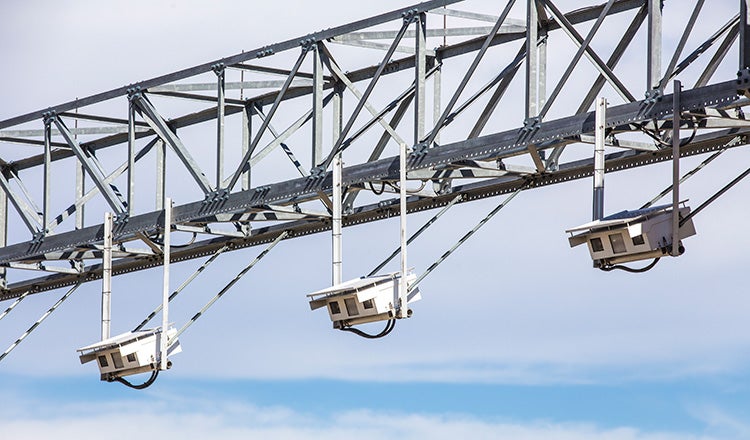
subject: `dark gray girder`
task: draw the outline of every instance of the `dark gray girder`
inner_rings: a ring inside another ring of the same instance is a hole
[[[479,137],[430,149],[419,155],[410,157],[406,168],[410,171],[429,168],[468,159],[481,160],[495,160],[526,153],[528,145],[536,145],[538,149],[554,148],[556,141],[594,131],[594,113],[590,112],[541,123],[539,128],[531,131],[521,128]],[[320,191],[329,191],[331,187],[331,172],[318,179],[305,177],[258,187],[245,191],[230,194],[227,199],[208,203],[201,201],[175,207],[173,217],[175,223],[191,222],[199,218],[221,213],[241,212],[258,205],[287,203],[293,201],[302,201],[316,195]],[[101,225],[46,237],[42,243],[29,242],[10,245],[0,249],[0,263],[32,259],[38,255],[89,244],[101,240]],[[671,95],[652,103],[636,102],[608,108],[606,126],[613,128],[667,117],[672,112]],[[737,81],[730,81],[683,92],[681,110],[688,111],[699,109],[709,105],[728,104],[736,100],[748,86]],[[345,186],[380,180],[398,180],[398,158],[391,157],[377,161],[352,166],[344,169],[342,182]],[[153,232],[159,229],[162,213],[158,211],[135,216],[115,229],[115,237],[141,232]]]
[[[590,177],[593,173],[593,157],[561,165],[558,171],[527,177],[508,176],[454,187],[450,193],[432,198],[411,196],[407,199],[408,212],[413,213],[438,208],[446,205],[458,195],[462,195],[461,203],[512,193],[519,188],[530,183],[530,189],[552,185]],[[195,243],[172,251],[172,263],[208,256],[226,245],[235,250],[270,243],[282,233],[288,232],[287,239],[323,232],[330,230],[330,220],[308,221],[304,220],[254,229],[251,236],[244,238],[219,237]],[[18,297],[25,292],[38,293],[76,284],[81,277],[85,282],[101,279],[101,264],[86,267],[81,275],[56,274],[10,284],[5,291],[0,292],[0,301]],[[680,149],[681,158],[749,144],[750,128],[724,130],[698,136]],[[608,154],[606,158],[607,172],[615,172],[672,160],[671,148],[654,152],[641,152],[632,150]],[[359,207],[345,217],[344,226],[351,226],[399,216],[398,199],[392,199],[380,203]],[[157,256],[142,258],[122,258],[113,262],[113,276],[160,266],[163,261]],[[84,230],[92,237],[101,240],[104,226],[98,225]],[[144,223],[151,221],[155,231],[161,219],[159,213],[151,213],[149,217],[140,219]],[[242,195],[252,198],[253,191],[245,191]],[[189,205],[177,208],[183,213]]]
[[[66,112],[87,105],[127,95],[127,90],[134,87],[149,88],[211,71],[210,66],[223,62],[229,67],[238,67],[268,72],[288,74],[289,71],[258,66],[227,65],[227,60],[234,59],[237,55],[149,80],[129,85],[90,97],[51,107],[50,110],[60,112],[64,107]],[[485,40],[484,36],[454,45],[436,48],[436,58],[445,60],[479,50]],[[170,127],[175,130],[216,119],[217,107],[212,107],[204,110],[175,118],[169,121]],[[597,5],[570,12],[564,15],[570,23],[574,25],[597,19],[605,5]],[[83,147],[93,151],[121,144],[127,141],[127,133],[121,133],[82,143]],[[387,62],[382,75],[391,74],[414,68],[415,64],[414,55]],[[617,14],[641,7],[645,4],[645,0],[617,0],[610,9],[609,15]],[[378,69],[378,64],[348,72],[347,77],[354,83],[372,78]],[[47,109],[0,122],[0,129],[39,119]],[[12,162],[15,170],[22,170],[43,164],[43,156],[39,155]],[[524,32],[505,34],[499,34],[491,40],[490,47],[524,39]],[[312,86],[292,86],[284,95],[283,99],[287,100],[311,94]],[[261,105],[273,104],[279,93],[274,91],[246,99],[246,101]],[[358,29],[364,28],[392,20],[382,20],[383,15],[372,18],[373,22],[362,20],[351,25],[362,23]],[[242,108],[235,105],[226,105],[225,117],[242,112]],[[552,19],[541,24],[549,31],[560,30],[560,25]],[[73,156],[71,151],[53,153],[53,161]],[[137,139],[155,135],[152,130],[135,133]],[[42,145],[41,141],[26,140],[19,142]],[[331,89],[334,85],[327,81],[324,85],[324,89]],[[322,32],[305,37],[306,38],[317,38]],[[277,52],[274,45],[266,47]],[[455,3],[463,0],[452,0],[447,3]],[[347,28],[343,26],[329,31]],[[403,8],[399,12],[413,8]],[[148,126],[139,122],[139,126]],[[428,57],[428,62],[434,57]]]
[[[222,63],[228,67],[254,59],[263,57],[299,47],[302,40],[309,39],[316,41],[323,41],[338,35],[354,32],[358,30],[400,19],[404,13],[413,11],[422,12],[459,2],[462,0],[432,0],[404,8],[399,9],[355,22],[266,46],[250,50],[231,56],[125,86],[84,98],[79,99],[51,107],[47,109],[33,112],[0,122],[0,130],[9,127],[42,118],[44,113],[48,111],[59,113],[70,111],[121,96],[127,96],[128,90],[134,87],[139,87],[143,90],[160,85],[185,79],[201,73],[211,72],[215,64]]]

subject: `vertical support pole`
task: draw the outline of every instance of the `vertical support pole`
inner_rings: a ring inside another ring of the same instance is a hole
[[[604,187],[605,165],[605,157],[604,152],[606,129],[606,116],[607,102],[605,98],[601,97],[597,101],[595,117],[595,137],[594,160],[594,176],[592,220],[601,220],[604,216]]]
[[[8,200],[7,195],[4,190],[0,190],[0,248],[5,247],[7,244],[8,210]],[[0,269],[0,288],[5,289],[7,286],[6,270],[4,267]]]
[[[217,98],[218,102],[217,109],[217,146],[216,169],[216,189],[219,190],[221,188],[223,179],[225,132],[225,68],[223,64],[219,63],[212,68],[217,76]]]
[[[160,343],[160,370],[166,370],[168,367],[167,353],[169,345],[167,334],[169,323],[168,318],[170,279],[171,247],[172,199],[166,197],[164,211],[163,256],[163,280],[162,303],[162,321]]]
[[[342,186],[342,154],[340,153],[334,157],[332,173],[333,173],[333,192],[332,196],[333,210],[332,228],[333,250],[332,254],[333,274],[333,285],[340,284],[342,281]]]
[[[397,314],[397,318],[407,318],[408,314],[407,295],[408,291],[407,276],[408,269],[407,260],[407,233],[406,226],[407,212],[406,201],[407,197],[406,190],[406,167],[407,147],[405,143],[400,144],[400,161],[399,172],[400,178],[399,182],[400,186],[400,244],[401,250],[400,254],[401,260],[401,270]]]
[[[672,143],[673,165],[672,214],[672,225],[673,231],[671,255],[676,256],[680,255],[679,248],[679,191],[680,169],[679,165],[680,155],[680,119],[681,83],[678,79],[673,82],[673,122]]]
[[[740,0],[740,17],[739,28],[740,50],[739,71],[750,68],[750,0]]]
[[[134,180],[135,178],[135,115],[135,107],[132,101],[129,102],[128,117],[128,157],[127,180],[128,191],[127,200],[128,205],[127,210],[129,216],[132,217],[134,214],[135,184]]]
[[[415,25],[416,29],[415,34],[415,93],[414,102],[415,106],[414,123],[414,145],[419,144],[424,136],[425,128],[425,104],[426,92],[425,88],[426,66],[426,14],[421,12],[415,21]]]
[[[75,192],[76,201],[82,199],[85,193],[85,170],[84,166],[80,161],[76,161],[75,167],[76,171],[76,194]],[[81,229],[84,227],[85,219],[84,214],[86,205],[82,204],[76,208],[76,212],[75,221],[76,229]],[[78,129],[78,118],[75,121],[75,128]],[[74,137],[77,140],[77,131]],[[76,113],[78,113],[78,107],[76,107]]]
[[[342,233],[342,209],[343,211],[342,200],[343,195],[342,188],[342,171],[343,165],[341,152],[334,157],[333,166],[333,195],[332,250],[332,282],[334,286],[343,282],[343,271],[342,262],[343,258]],[[337,84],[337,88],[332,100],[333,110],[333,132],[332,138],[334,141],[339,138],[342,129],[343,115],[343,89]]]
[[[252,125],[253,103],[246,103],[246,104],[242,113],[242,157],[244,157],[249,149],[251,141],[252,131]],[[241,189],[244,191],[250,189],[250,174],[251,172],[249,162],[245,165],[249,168],[242,173],[241,182]]]
[[[434,127],[439,120],[442,112],[441,105],[441,97],[442,93],[441,89],[442,65],[442,60],[437,55],[435,61],[439,66],[432,76],[433,80],[433,116],[432,123]],[[440,144],[440,133],[438,130],[438,133],[435,137],[434,142]]]
[[[155,146],[156,152],[156,205],[155,210],[162,210],[164,207],[166,179],[166,143],[162,140],[158,140]]]
[[[84,196],[85,192],[85,172],[83,164],[76,160],[75,170],[76,168],[76,186],[75,191],[76,201],[80,200]],[[82,229],[84,226],[85,217],[84,216],[85,210],[85,206],[86,205],[82,204],[76,208],[75,223],[75,229]]]
[[[107,211],[104,216],[104,229],[103,246],[102,269],[102,291],[101,314],[101,339],[104,340],[109,338],[111,334],[111,289],[112,267],[113,220],[113,214]]]
[[[323,63],[318,45],[313,45],[313,90],[312,139],[311,168],[316,167],[323,159]]]
[[[647,75],[647,93],[654,89],[658,89],[661,78],[662,42],[662,0],[648,0],[648,37],[647,48],[648,52]]]
[[[526,54],[526,75],[525,118],[528,119],[537,116],[539,112],[538,105],[538,63],[539,59],[538,46],[538,14],[536,4],[536,0],[527,0],[527,11]]]
[[[543,108],[546,104],[546,87],[547,53],[547,44],[548,40],[546,32],[545,30],[544,33],[540,38],[538,45],[538,58],[537,67],[538,71],[537,80],[537,99],[539,108]]]
[[[51,196],[50,192],[51,188],[51,119],[45,119],[44,124],[44,167],[43,171],[44,175],[43,180],[43,192],[42,223],[40,232],[43,236],[46,234],[49,217],[51,213]]]

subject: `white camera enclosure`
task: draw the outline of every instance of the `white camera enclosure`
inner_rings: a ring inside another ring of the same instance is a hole
[[[659,257],[669,254],[673,239],[672,216],[672,208],[670,204],[651,208],[631,211],[623,211],[565,231],[571,234],[569,241],[571,248],[586,243],[595,267],[599,267]],[[690,218],[679,229],[679,240],[696,234],[693,222]],[[683,207],[679,209],[680,219],[685,218],[690,212],[690,207]],[[680,243],[680,254],[684,251]]]
[[[369,277],[364,277],[348,281],[307,295],[310,299],[310,308],[314,310],[325,306],[328,310],[329,316],[335,329],[359,324],[392,319],[395,315],[394,299],[399,297],[401,273],[394,273]],[[408,296],[407,300],[409,304],[422,298],[417,287]],[[407,285],[416,280],[416,274],[407,274]]]
[[[139,331],[124,333],[76,350],[80,353],[80,360],[82,364],[96,360],[101,374],[101,380],[111,381],[116,378],[157,370],[161,359],[160,344],[163,333],[160,328]],[[168,350],[168,356],[181,352],[179,341],[173,341]],[[166,334],[170,340],[176,335],[176,330],[170,327]]]

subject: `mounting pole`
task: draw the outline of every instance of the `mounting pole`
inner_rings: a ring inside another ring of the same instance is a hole
[[[407,210],[406,201],[407,197],[406,190],[406,167],[407,147],[405,143],[401,143],[400,148],[400,178],[399,182],[400,186],[400,230],[401,262],[401,274],[399,288],[399,296],[397,304],[397,318],[408,318],[407,293],[408,295],[407,274],[408,269],[407,262],[407,241],[406,226]]]
[[[597,101],[595,117],[595,137],[594,160],[594,177],[593,200],[593,207],[592,220],[601,220],[604,216],[604,187],[605,165],[604,145],[605,145],[606,116],[607,102],[605,98],[601,97]]]
[[[332,253],[333,273],[333,286],[342,283],[342,185],[342,158],[340,152],[334,157],[333,166],[333,183],[332,202],[333,206],[332,219],[332,231],[333,249]]]
[[[166,370],[168,366],[167,354],[169,345],[167,334],[168,325],[169,289],[171,250],[171,236],[172,204],[172,199],[167,197],[165,201],[164,212],[163,247],[163,287],[162,310],[162,322],[160,342],[160,350],[161,356],[159,370]]]
[[[102,268],[102,292],[101,315],[101,339],[104,340],[109,338],[111,334],[111,289],[112,267],[112,253],[113,231],[113,214],[107,211],[104,216],[104,230],[103,245]]]
[[[673,233],[671,255],[676,256],[680,255],[679,248],[679,227],[680,223],[679,212],[679,191],[680,169],[679,158],[680,160],[680,106],[681,82],[678,80],[674,80],[673,87],[673,122],[672,143],[673,165],[673,179],[672,202],[672,231]]]
[[[334,156],[332,175],[333,182],[332,199],[333,206],[332,215],[332,285],[340,284],[343,280],[342,259],[342,207],[343,209],[342,173],[343,164],[342,157],[342,151]],[[343,111],[343,90],[337,86],[333,99],[333,139],[337,139],[341,135]]]

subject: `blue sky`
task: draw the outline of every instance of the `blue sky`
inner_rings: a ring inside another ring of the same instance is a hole
[[[686,255],[663,262],[644,275],[595,272],[584,249],[569,249],[564,230],[589,220],[592,183],[586,180],[523,193],[421,285],[424,299],[415,305],[415,315],[382,341],[367,341],[334,331],[323,312],[310,312],[304,296],[330,282],[330,238],[324,234],[282,243],[180,340],[185,351],[173,358],[174,367],[145,392],[99,381],[93,365],[79,365],[75,349],[97,340],[100,284],[87,284],[0,365],[0,400],[6,404],[0,420],[7,439],[100,438],[103,429],[113,438],[132,438],[131,427],[180,438],[386,438],[452,438],[470,436],[479,438],[750,439],[750,337],[746,317],[750,304],[746,284],[748,236],[743,232],[748,211],[742,183],[695,219],[698,235],[686,240]],[[0,51],[11,67],[0,71],[0,120],[76,98],[407,5],[391,0],[351,6],[340,2],[216,2],[26,2],[0,5]],[[453,209],[410,248],[410,263],[420,272],[500,201],[484,200]],[[398,244],[396,219],[344,230],[345,279],[365,274]],[[113,333],[129,330],[159,302],[161,273],[153,270],[114,279]],[[665,164],[606,176],[607,213],[640,206],[669,183],[672,170]],[[173,321],[182,324],[259,251],[254,249],[235,252],[207,271],[172,308]],[[695,206],[748,166],[744,151],[730,151],[684,185],[682,192]],[[1,344],[10,344],[63,293],[31,296],[0,324]],[[701,17],[707,32],[733,14],[736,1],[713,1]],[[629,52],[620,72],[635,92],[644,88],[638,50]],[[664,30],[667,55],[679,37],[686,13],[667,1],[666,10],[677,18]],[[200,262],[174,265],[172,284],[180,283]],[[722,66],[717,77],[730,80],[735,74],[734,62]],[[615,43],[602,34],[594,43],[604,54]],[[499,5],[479,1],[466,4],[492,14]],[[433,214],[424,212],[408,219],[414,229]],[[17,146],[3,145],[0,157],[12,157]],[[561,103],[581,93],[573,83]],[[701,159],[683,159],[685,171]],[[620,102],[610,90],[604,90],[612,104]],[[588,147],[570,154],[589,155]],[[566,11],[578,6],[560,1]]]

